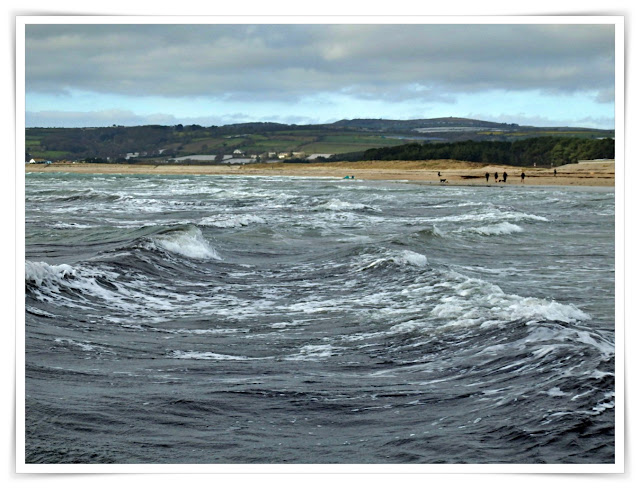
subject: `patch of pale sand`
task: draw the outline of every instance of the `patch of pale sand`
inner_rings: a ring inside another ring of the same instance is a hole
[[[505,185],[505,182],[495,183],[494,173],[498,172],[500,180],[505,171],[508,175],[506,185],[521,185],[520,173],[525,172],[525,185],[544,185],[613,186],[615,181],[615,165],[613,160],[584,162],[556,167],[557,175],[553,175],[553,169],[530,167],[514,167],[498,165],[484,165],[478,163],[446,160],[434,161],[393,161],[347,162],[316,164],[302,164],[270,163],[239,165],[183,165],[99,164],[70,164],[56,163],[49,165],[25,165],[25,172],[59,172],[115,174],[226,175],[247,175],[321,177],[343,178],[348,175],[363,180],[403,180],[442,185],[452,184],[459,185]],[[488,182],[485,177],[486,172],[490,174]],[[441,183],[442,178],[447,182]]]

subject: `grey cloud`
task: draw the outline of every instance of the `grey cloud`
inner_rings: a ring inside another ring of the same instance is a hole
[[[126,110],[106,110],[102,111],[89,111],[85,112],[81,111],[26,111],[25,116],[26,127],[82,127],[107,126],[115,124],[129,126],[151,124],[172,125],[182,123],[182,119],[178,122],[173,115],[165,114],[154,114],[146,116],[142,116]]]
[[[220,114],[204,117],[183,117],[177,118],[171,114],[158,113],[147,115],[142,115],[126,110],[106,110],[104,111],[27,111],[25,115],[26,127],[101,127],[113,125],[136,126],[154,124],[162,125],[193,124],[201,125],[206,127],[214,125],[223,125],[251,121],[253,117],[245,113],[232,113]],[[264,118],[269,121],[290,124],[312,124],[333,122],[311,117],[274,114]]]
[[[26,31],[26,91],[57,93],[75,89],[95,92],[134,95],[230,97],[245,100],[293,100],[320,92],[341,92],[364,98],[380,97],[395,100],[454,100],[456,92],[472,92],[490,89],[522,90],[599,91],[604,94],[613,89],[614,27],[609,25],[115,25],[28,25]]]
[[[615,92],[614,88],[610,88],[602,90],[601,90],[597,93],[596,97],[596,101],[600,103],[611,103],[615,101]]]
[[[587,127],[603,129],[614,129],[616,120],[612,117],[588,117],[576,119],[576,118],[553,119],[548,117],[521,113],[504,113],[497,115],[493,115],[478,113],[470,113],[463,116],[474,119],[497,122],[504,122],[515,123],[525,126],[550,127]]]

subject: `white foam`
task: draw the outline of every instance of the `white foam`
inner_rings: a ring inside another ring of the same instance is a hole
[[[560,389],[558,387],[554,387],[545,392],[547,395],[551,397],[561,397],[569,395]]]
[[[69,339],[63,338],[56,338],[54,341],[55,343],[64,344],[79,348],[83,351],[100,351],[112,353],[111,351],[101,346],[96,345],[86,342],[81,342]]]
[[[395,259],[397,263],[398,261],[403,264],[407,264],[418,267],[422,267],[427,265],[428,263],[427,257],[419,253],[408,250],[403,250],[400,255],[400,257]]]
[[[375,268],[383,264],[388,263],[404,266],[408,265],[416,267],[423,267],[429,264],[427,257],[419,253],[408,250],[403,250],[397,253],[389,252],[384,257],[378,258],[359,268],[358,271],[363,271],[368,269]]]
[[[507,222],[501,222],[503,223],[493,224],[485,226],[468,228],[460,228],[457,232],[470,232],[478,234],[487,236],[494,235],[509,235],[515,233],[522,232],[523,228],[515,224]]]
[[[332,199],[327,202],[316,207],[319,208],[334,211],[364,210],[368,210],[381,211],[377,207],[364,204],[360,203],[354,203],[338,200],[340,199]]]
[[[456,272],[448,272],[449,281],[445,281],[440,284],[441,288],[445,289],[445,295],[431,311],[433,317],[450,320],[445,326],[466,326],[486,324],[493,325],[493,321],[535,321],[544,320],[571,323],[592,319],[589,315],[572,304],[562,304],[552,300],[530,297],[523,297],[511,294],[505,294],[499,286],[482,280],[470,278]]]
[[[230,361],[243,361],[250,360],[250,358],[243,356],[238,356],[221,354],[210,352],[181,351],[178,350],[170,353],[170,357],[177,359],[200,360]]]
[[[234,228],[247,226],[254,223],[261,224],[266,223],[266,219],[253,215],[215,215],[201,219],[199,223],[201,225],[222,228]]]
[[[476,221],[484,222],[485,221],[502,221],[509,220],[518,222],[519,221],[534,221],[549,222],[546,217],[514,211],[505,211],[494,208],[483,212],[428,218],[424,219],[430,222],[453,222]]]
[[[62,280],[75,277],[77,272],[74,268],[69,265],[64,264],[58,265],[50,265],[44,262],[35,262],[25,261],[25,280],[34,284],[39,287],[44,283],[56,283]]]
[[[153,243],[162,248],[170,252],[179,254],[190,258],[201,259],[210,259],[221,260],[222,258],[203,236],[199,228],[192,226],[185,230],[167,233],[153,238]]]
[[[322,345],[307,345],[301,348],[299,354],[289,355],[284,357],[285,360],[296,361],[316,361],[336,355],[338,350],[345,349],[336,347],[329,344],[324,344]]]

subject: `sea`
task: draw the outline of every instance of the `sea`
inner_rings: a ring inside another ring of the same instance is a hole
[[[322,178],[219,176],[101,175],[29,172],[25,178],[25,451],[27,464],[614,464],[615,454],[614,188],[476,185],[459,186]]]

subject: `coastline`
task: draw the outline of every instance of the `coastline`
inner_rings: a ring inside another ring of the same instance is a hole
[[[216,175],[263,176],[328,177],[341,179],[348,175],[358,180],[401,180],[416,183],[444,185],[497,185],[592,186],[614,187],[615,183],[615,160],[587,161],[556,167],[557,175],[553,175],[553,169],[545,168],[505,166],[446,160],[435,161],[380,161],[358,162],[316,163],[303,164],[297,163],[261,163],[241,165],[186,165],[55,163],[49,165],[33,164],[25,165],[25,173],[49,173],[62,172],[92,174],[161,175]],[[508,175],[507,181],[496,183],[494,177],[497,171],[500,180],[505,171]],[[524,183],[521,183],[520,175],[523,171],[526,175]],[[490,174],[489,181],[485,177],[486,172]],[[439,179],[447,179],[442,184]]]

